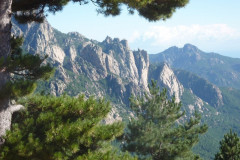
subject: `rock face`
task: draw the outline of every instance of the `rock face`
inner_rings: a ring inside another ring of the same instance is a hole
[[[159,84],[159,86],[166,86],[166,89],[167,87],[169,94],[170,92],[170,96],[173,96],[174,95],[176,99],[176,102],[180,102],[180,98],[184,90],[183,86],[180,83],[174,74],[174,73],[165,63],[162,70],[162,72],[160,74],[158,82],[163,84]]]
[[[57,46],[57,41],[55,36],[54,33],[54,29],[49,25],[47,21],[43,21],[45,22],[41,24],[36,23],[32,23],[24,25],[17,25],[19,26],[13,25],[12,31],[14,35],[20,35],[24,36],[25,40],[25,49],[31,53],[45,54],[49,56],[52,60],[56,62],[63,63],[64,57],[65,59],[65,54],[62,48],[58,45]],[[16,23],[15,21],[12,23]]]
[[[223,100],[222,92],[221,91],[217,86],[212,84],[206,80],[196,75],[186,71],[180,70],[175,70],[175,74],[179,81],[183,84],[184,88],[190,89],[193,93],[194,94],[199,97],[203,100],[208,103],[212,106],[217,107],[224,105]]]
[[[104,41],[100,42],[88,39],[79,33],[75,32],[64,34],[51,27],[46,20],[43,24],[32,23],[25,25],[20,25],[13,21],[13,34],[24,36],[25,40],[24,45],[24,49],[31,53],[36,53],[42,55],[48,55],[48,61],[52,63],[56,70],[55,76],[48,82],[41,82],[37,90],[39,92],[44,91],[58,96],[64,93],[66,93],[72,96],[76,96],[83,93],[87,96],[93,95],[97,97],[105,97],[113,103],[114,107],[106,123],[111,123],[114,119],[118,119],[125,114],[129,115],[127,107],[129,102],[129,98],[130,94],[141,95],[148,91],[148,84],[151,79],[155,79],[161,88],[167,88],[169,96],[175,96],[176,102],[180,102],[184,92],[184,88],[191,89],[196,96],[210,104],[218,106],[222,105],[221,92],[216,86],[208,85],[212,88],[210,93],[216,96],[211,100],[207,99],[207,96],[201,95],[201,91],[195,90],[194,85],[186,85],[179,75],[172,70],[170,66],[176,60],[165,57],[170,65],[166,63],[161,64],[151,68],[149,62],[149,57],[146,51],[142,50],[132,51],[129,47],[127,41],[116,38],[107,37]],[[168,53],[175,56],[175,49],[179,50],[183,53],[187,52],[186,57],[191,57],[193,63],[202,59],[200,50],[187,44],[183,49],[171,48]],[[196,108],[198,103],[190,103]]]
[[[113,103],[129,104],[128,97],[132,94],[143,94],[144,91],[148,91],[148,78],[149,60],[147,52],[142,50],[134,51],[130,50],[127,40],[120,40],[117,38],[111,39],[113,38],[108,37],[102,42],[90,40],[80,34],[75,32],[64,34],[51,27],[46,20],[43,24],[33,23],[25,25],[20,25],[13,21],[13,26],[12,33],[15,35],[19,35],[24,36],[25,40],[24,45],[24,49],[30,53],[36,53],[42,55],[48,55],[48,61],[51,62],[56,69],[55,75],[50,82],[44,83],[42,82],[37,91],[46,90],[50,93],[56,95],[60,95],[65,92],[73,96],[83,93],[87,95],[94,95],[97,97],[104,97],[107,95]]]
[[[171,96],[175,96],[175,101],[180,103],[181,97],[184,91],[184,87],[183,86],[179,81],[175,75],[175,74],[171,68],[165,63],[161,65],[160,65],[155,68],[154,68],[150,71],[149,78],[149,79],[153,79],[157,80],[158,85],[162,88],[167,88],[170,97]]]

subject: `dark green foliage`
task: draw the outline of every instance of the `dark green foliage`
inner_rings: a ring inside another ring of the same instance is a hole
[[[101,122],[111,109],[110,105],[103,100],[96,100],[92,97],[87,100],[82,95],[77,98],[72,98],[68,96],[55,97],[49,96],[35,96],[19,101],[27,108],[13,115],[12,127],[11,131],[8,131],[5,137],[6,141],[1,148],[0,155],[0,159],[14,159],[19,160],[24,159],[41,159],[45,160],[58,159],[70,159],[68,160],[81,159],[85,160],[89,159],[93,160],[100,159],[121,159],[125,157],[125,159],[133,159],[127,154],[118,152],[111,147],[110,142],[123,133],[123,129],[124,127],[122,123],[118,122],[108,125],[102,124]]]
[[[221,142],[220,140],[220,149],[219,147],[220,152],[218,152],[215,156],[215,160],[240,160],[240,140],[236,133],[233,133],[231,129],[230,132],[225,135],[224,134],[224,138]]]
[[[182,124],[177,121],[185,115],[185,113],[179,110],[181,109],[181,104],[175,102],[175,99],[168,100],[167,95],[166,89],[159,93],[159,89],[156,85],[156,82],[152,81],[152,85],[149,87],[151,95],[149,97],[146,93],[145,96],[141,98],[137,98],[131,97],[130,99],[132,108],[136,114],[136,119],[132,119],[128,126],[128,130],[125,136],[125,143],[123,147],[127,151],[135,153],[141,157],[145,158],[150,156],[153,160],[168,160],[180,158],[187,159],[199,159],[199,156],[193,154],[191,150],[194,145],[198,142],[199,138],[199,134],[204,134],[207,130],[207,125],[200,125],[200,115],[196,113],[189,121]]]
[[[54,13],[63,9],[63,6],[67,4],[70,1],[68,0],[39,0],[35,1],[31,0],[13,0],[12,6],[12,10],[14,14],[14,17],[21,23],[26,23],[32,21],[42,22],[44,18],[45,17],[44,12],[52,12]]]
[[[19,79],[15,81],[10,81],[6,83],[4,87],[0,90],[0,97],[1,97],[0,99],[3,98],[11,96],[9,97],[14,98],[20,97],[31,94],[36,88],[36,83],[35,85],[34,81],[27,80],[21,79]]]
[[[22,49],[21,46],[23,43],[23,38],[21,37],[12,37],[11,42],[11,53],[7,60],[4,60],[2,56],[2,60],[0,63],[0,69],[4,70],[7,72],[11,73],[12,75],[9,80],[1,90],[0,92],[0,96],[1,98],[8,97],[14,98],[23,96],[33,92],[36,87],[36,83],[35,85],[36,80],[41,79],[46,80],[53,74],[54,70],[50,65],[51,64],[42,65],[43,61],[48,57],[43,57],[43,58],[38,55],[34,55],[29,53],[24,54]]]
[[[39,79],[41,78],[45,80],[49,78],[53,72],[53,68],[49,65],[51,64],[43,65],[42,66],[43,61],[47,58],[47,56],[43,57],[38,56],[40,55],[35,54],[35,55],[28,53],[24,54],[22,49],[21,47],[23,43],[23,38],[21,37],[12,37],[11,42],[11,54],[7,62],[6,66],[6,70],[9,72],[24,78],[24,79],[35,80]]]
[[[190,0],[173,0],[169,1],[163,0],[154,0],[150,3],[149,3],[145,6],[138,9],[140,15],[146,18],[150,21],[155,21],[161,19],[165,20],[169,18],[170,18],[177,8],[181,8],[185,6],[189,1]]]
[[[77,2],[81,5],[86,4],[90,2],[94,3],[97,8],[97,12],[105,15],[106,16],[112,15],[113,16],[119,15],[121,12],[121,4],[127,5],[129,13],[133,14],[135,10],[142,16],[150,21],[154,21],[162,19],[164,20],[171,17],[177,8],[181,8],[185,6],[189,1],[189,0],[133,0],[77,0],[39,0],[35,1],[31,0],[13,0],[12,8],[14,16],[20,23],[24,23],[32,21],[42,22],[45,16],[46,16],[46,12],[50,12],[54,13],[62,10],[64,6],[70,2]]]

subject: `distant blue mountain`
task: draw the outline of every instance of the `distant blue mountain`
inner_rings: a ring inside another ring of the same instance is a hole
[[[235,88],[240,89],[240,58],[232,58],[224,56],[214,53],[206,53],[202,51],[195,46],[190,44],[186,44],[183,48],[172,47],[160,53],[156,54],[149,54],[150,63],[154,64],[155,63],[160,63],[165,62],[171,66],[172,68],[185,70],[196,74],[201,77],[205,78],[214,84],[221,87],[231,87]]]

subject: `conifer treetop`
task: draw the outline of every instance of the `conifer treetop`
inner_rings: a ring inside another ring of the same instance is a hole
[[[76,98],[73,98],[65,95],[59,97],[49,96],[38,96],[30,96],[29,98],[18,101],[25,106],[25,109],[13,114],[12,128],[7,133],[5,137],[6,141],[1,147],[0,154],[0,159],[9,160],[41,159],[44,160],[57,160],[61,159],[68,160],[109,160],[107,159],[121,160],[125,159],[132,160],[136,160],[135,158],[126,153],[119,153],[111,144],[112,141],[123,133],[124,126],[122,122],[117,122],[110,124],[102,124],[101,122],[108,114],[111,108],[110,104],[103,99],[97,100],[92,97],[86,100],[83,94]]]
[[[49,12],[54,13],[62,10],[64,6],[71,2],[79,3],[81,6],[90,2],[97,6],[97,12],[106,16],[115,16],[121,14],[121,5],[127,6],[129,13],[132,14],[136,11],[141,16],[142,16],[150,21],[165,20],[171,17],[176,10],[176,9],[184,7],[190,0],[33,0],[13,0],[12,8],[13,14],[20,23],[26,23],[32,21],[36,21],[41,22]]]
[[[199,135],[200,135],[206,132],[208,128],[205,124],[201,125],[200,122],[201,116],[197,113],[187,121],[179,123],[185,114],[185,113],[181,111],[181,104],[175,102],[175,98],[168,99],[167,95],[167,91],[165,88],[161,93],[157,86],[156,82],[152,81],[152,83],[149,87],[150,95],[145,94],[145,96],[141,97],[137,97],[132,96],[130,99],[132,109],[135,111],[136,117],[131,120],[127,127],[128,127],[123,139],[124,141],[123,145],[123,149],[138,155],[139,157],[146,158],[150,158],[154,160],[164,160],[187,159],[191,160],[200,159],[200,157],[192,152],[192,148],[199,140]]]
[[[240,158],[240,139],[237,135],[237,134],[232,132],[232,130],[230,130],[230,132],[223,136],[225,137],[220,141],[220,145],[219,150],[220,150],[215,156],[215,160],[239,160]]]

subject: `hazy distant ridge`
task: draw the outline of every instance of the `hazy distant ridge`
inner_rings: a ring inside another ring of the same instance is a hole
[[[156,54],[149,54],[150,63],[160,63],[164,62],[168,63],[171,67],[184,70],[189,71],[198,75],[221,87],[232,87],[240,89],[240,58],[232,58],[224,56],[214,53],[206,53],[197,48],[197,47],[190,44],[186,44],[183,48],[172,47],[160,53]]]

